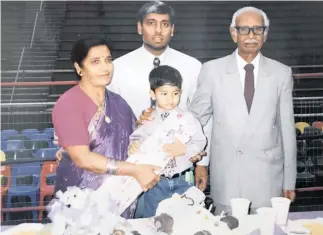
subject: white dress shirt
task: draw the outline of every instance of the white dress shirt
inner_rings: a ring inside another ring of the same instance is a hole
[[[147,51],[144,46],[143,46],[115,60],[114,61],[114,72],[111,84],[107,87],[112,91],[119,94],[125,99],[132,109],[137,118],[141,115],[142,111],[150,107],[150,97],[149,93],[150,89],[149,78],[149,74],[154,67],[153,61],[156,56]],[[198,75],[200,71],[202,64],[196,59],[171,48],[167,47],[163,54],[157,57],[160,59],[160,65],[168,65],[177,69],[181,74],[183,79],[181,101],[179,105],[181,109],[186,110],[191,99],[196,91]]]
[[[241,83],[243,91],[244,91],[245,81],[245,76],[246,72],[244,68],[246,64],[248,64],[238,53],[238,49],[236,49],[236,55],[238,67],[240,78]],[[254,76],[254,87],[256,88],[258,74],[259,68],[260,53],[258,53],[258,54],[250,63],[254,65],[254,72],[253,70]]]

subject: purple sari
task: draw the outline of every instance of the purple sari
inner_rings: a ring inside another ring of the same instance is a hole
[[[88,131],[90,135],[90,151],[112,158],[119,160],[126,160],[127,156],[127,151],[129,143],[129,137],[135,127],[136,119],[131,109],[124,99],[122,99],[119,95],[107,90],[106,94],[105,115],[100,111],[96,112],[91,121],[88,128]],[[56,177],[55,192],[59,190],[64,192],[68,186],[77,186],[83,188],[91,188],[96,190],[102,183],[104,178],[108,176],[106,175],[98,174],[87,171],[76,166],[74,162],[71,159],[66,151],[64,151],[62,160],[61,160],[57,169]],[[133,217],[136,206],[136,201],[121,215],[127,219]]]

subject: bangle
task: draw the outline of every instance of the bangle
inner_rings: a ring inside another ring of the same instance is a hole
[[[114,159],[108,159],[106,166],[106,173],[110,175],[118,175],[120,171],[120,168],[118,166],[119,161],[118,161]]]

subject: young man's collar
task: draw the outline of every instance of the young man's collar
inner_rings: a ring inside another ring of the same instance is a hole
[[[154,58],[158,57],[160,59],[161,65],[165,59],[165,56],[169,48],[169,45],[167,45],[166,49],[164,51],[161,55],[157,56],[156,56],[147,50],[145,46],[144,47],[144,43],[141,48],[142,51],[145,55],[149,56],[149,59],[150,57],[152,62]]]

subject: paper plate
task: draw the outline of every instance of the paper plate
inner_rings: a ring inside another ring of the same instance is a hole
[[[296,235],[302,234],[306,235],[310,234],[310,230],[304,227],[304,225],[309,224],[317,223],[318,224],[322,224],[323,226],[323,218],[318,218],[314,219],[306,219],[292,220],[294,221],[288,220],[287,226],[281,226],[281,229],[286,233],[289,235],[291,235],[298,234]]]

